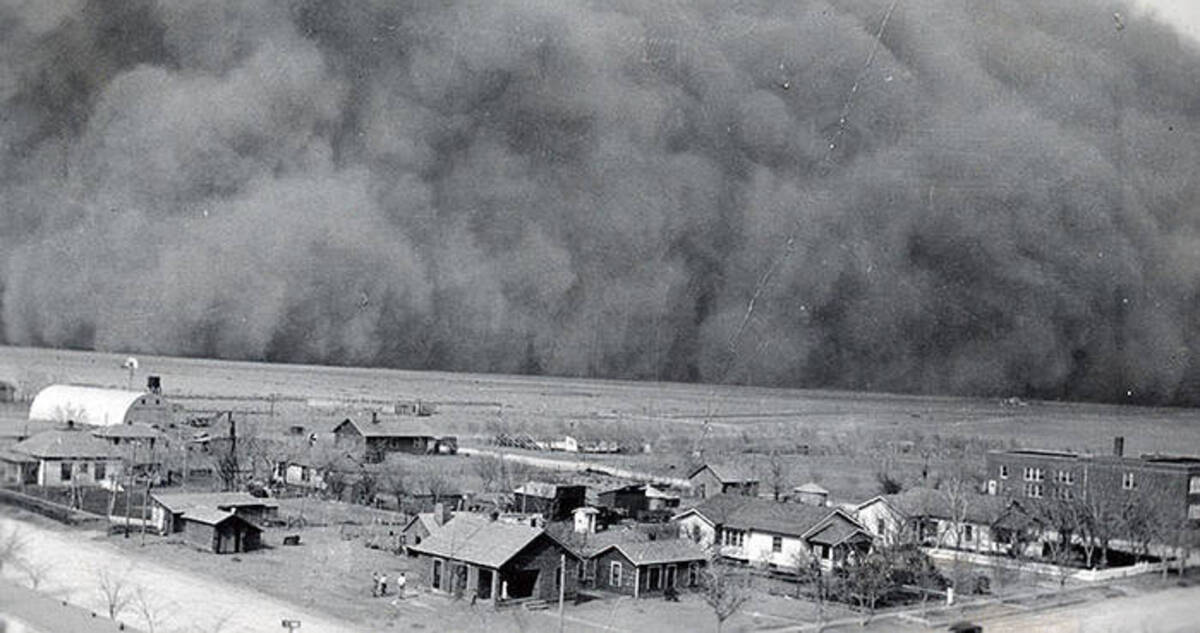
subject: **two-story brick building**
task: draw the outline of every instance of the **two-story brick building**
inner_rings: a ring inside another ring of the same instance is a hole
[[[1100,494],[1113,508],[1141,502],[1154,512],[1157,519],[1167,525],[1179,525],[1188,520],[1192,528],[1200,528],[1200,457],[1189,456],[1147,455],[1132,457],[1124,455],[1124,438],[1114,438],[1113,454],[1095,455],[1062,451],[1036,450],[991,451],[987,457],[987,486],[989,494],[1033,500],[1067,500],[1093,498]]]

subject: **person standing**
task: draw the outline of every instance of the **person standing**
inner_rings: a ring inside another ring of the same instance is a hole
[[[386,572],[382,572],[380,576],[380,596],[386,596],[387,590],[387,576]]]
[[[405,597],[406,579],[405,571],[404,573],[403,571],[398,573],[396,581],[398,597],[402,599]]]
[[[380,593],[380,574],[376,571],[372,571],[372,597],[379,597]]]

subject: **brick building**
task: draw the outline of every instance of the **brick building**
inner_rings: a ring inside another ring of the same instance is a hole
[[[992,451],[987,456],[987,486],[989,494],[1033,500],[1067,500],[1092,498],[1096,495],[1104,495],[1113,507],[1144,502],[1167,524],[1176,525],[1186,519],[1193,528],[1200,527],[1200,457],[1156,455],[1124,456],[1124,439],[1119,437],[1114,439],[1114,449],[1111,455],[1093,455],[1063,451],[1033,450]]]

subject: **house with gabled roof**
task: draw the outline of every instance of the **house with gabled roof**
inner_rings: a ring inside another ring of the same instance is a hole
[[[708,553],[702,546],[688,539],[671,538],[650,540],[621,540],[607,546],[590,556],[590,567],[593,571],[593,588],[629,595],[636,598],[660,595],[668,589],[681,589],[697,587],[700,582],[700,575],[708,559]]]
[[[521,524],[506,523],[471,514],[461,513],[435,529],[419,544],[412,544],[407,547],[408,553],[418,559],[415,570],[419,580],[432,590],[478,600],[499,602],[520,599],[552,600],[558,598],[562,581],[562,593],[571,600],[578,592],[578,579],[581,559],[578,554],[544,529]],[[561,564],[565,559],[565,571]]]
[[[721,494],[729,494],[756,497],[759,491],[760,479],[751,469],[741,465],[719,464],[706,463],[693,470],[688,477],[688,481],[691,485],[695,496],[705,499]]]
[[[870,551],[873,540],[871,534],[850,514],[839,508],[819,507],[737,495],[719,495],[676,515],[672,520],[677,524],[680,536],[705,547],[716,546],[723,557],[775,569],[795,569],[800,561],[816,558],[826,569],[838,566],[848,558]]]
[[[991,553],[1008,553],[1015,543],[1023,542],[1022,533],[1030,528],[1031,520],[1017,501],[1003,497],[975,493],[968,491],[949,496],[945,491],[917,486],[897,494],[878,496],[863,502],[856,507],[855,513],[869,530],[887,543],[914,541],[930,547],[952,548]]]
[[[77,428],[70,428],[44,431],[14,444],[5,451],[9,460],[21,460],[19,467],[20,477],[24,483],[42,486],[112,485],[119,478],[122,463],[119,454],[108,444]]]
[[[405,417],[385,419],[373,411],[369,420],[345,419],[333,428],[336,446],[355,452],[367,463],[381,463],[389,453],[432,454],[457,452],[457,437],[440,434],[426,418]]]

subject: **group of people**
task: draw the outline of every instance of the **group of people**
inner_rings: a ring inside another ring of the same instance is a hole
[[[379,597],[386,596],[388,592],[388,577],[386,572],[377,572],[372,573],[373,580],[372,597]],[[403,599],[406,585],[406,578],[404,572],[400,572],[396,578],[396,586],[398,597]]]

